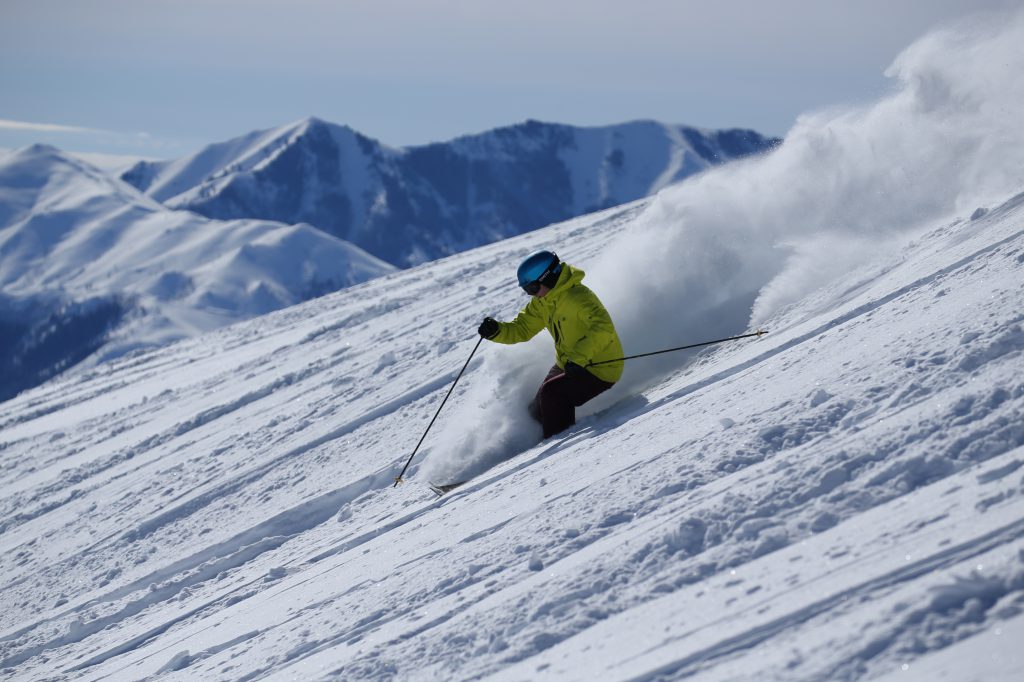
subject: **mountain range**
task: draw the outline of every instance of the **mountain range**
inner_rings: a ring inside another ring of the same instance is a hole
[[[122,179],[169,207],[188,210],[216,219],[258,218],[289,223],[304,222],[351,243],[401,269],[523,233],[579,215],[642,198],[713,165],[768,150],[780,142],[749,130],[707,130],[646,120],[604,127],[585,128],[531,121],[441,143],[403,148],[388,147],[347,127],[309,118],[281,128],[256,132],[206,148],[187,158],[161,162],[141,162],[123,174]]]

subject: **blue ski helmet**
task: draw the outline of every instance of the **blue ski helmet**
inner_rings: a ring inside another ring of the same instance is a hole
[[[531,295],[536,294],[542,284],[550,289],[554,287],[563,267],[555,253],[548,251],[540,251],[531,255],[522,262],[518,269],[517,274],[519,285]]]

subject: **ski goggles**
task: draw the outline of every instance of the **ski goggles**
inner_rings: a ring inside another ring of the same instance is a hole
[[[561,264],[557,259],[547,267],[540,275],[537,279],[522,285],[522,289],[528,294],[532,296],[537,294],[542,286],[542,282],[549,277],[553,273],[561,272]]]
[[[528,294],[532,296],[537,294],[539,291],[542,283],[538,280],[534,280],[536,281],[529,282],[522,286],[522,289]]]

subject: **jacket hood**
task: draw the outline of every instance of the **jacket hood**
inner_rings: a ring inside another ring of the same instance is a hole
[[[552,296],[557,296],[566,291],[573,286],[580,283],[585,276],[585,272],[578,268],[563,263],[562,272],[560,273],[558,281],[556,285],[545,298]]]

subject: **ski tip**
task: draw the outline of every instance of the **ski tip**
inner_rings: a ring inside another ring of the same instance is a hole
[[[430,489],[439,497],[440,497],[466,483],[466,481],[462,481],[458,482],[445,484],[438,484],[431,482],[429,484]]]

